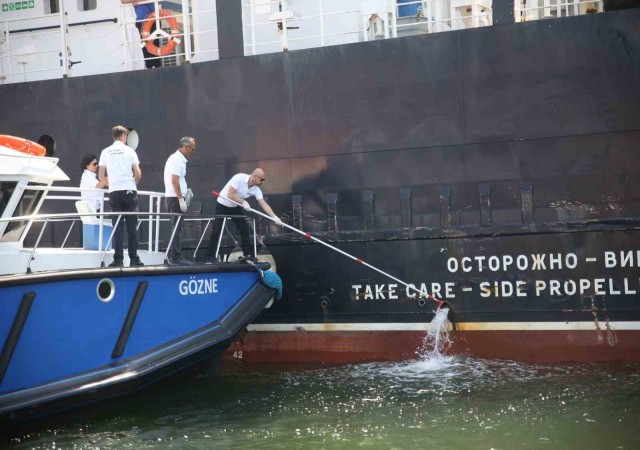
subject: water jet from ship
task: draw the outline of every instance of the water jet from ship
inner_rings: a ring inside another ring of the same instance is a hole
[[[449,310],[449,306],[443,306],[436,311],[425,336],[421,348],[415,353],[422,359],[426,359],[441,358],[452,342],[449,336],[449,332],[451,328],[451,323],[448,318]]]

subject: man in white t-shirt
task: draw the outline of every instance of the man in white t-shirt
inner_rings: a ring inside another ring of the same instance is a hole
[[[188,190],[186,180],[186,169],[187,159],[193,155],[196,146],[195,139],[191,137],[182,137],[179,142],[179,146],[178,150],[170,155],[166,162],[164,170],[165,200],[168,213],[181,214],[186,213],[188,206],[185,198],[188,194]],[[183,258],[181,250],[181,243],[180,239],[183,228],[182,220],[180,220],[169,249],[166,262],[170,265],[191,265],[193,263]],[[180,218],[180,215],[171,216],[171,229],[176,228],[176,224]]]
[[[256,168],[251,175],[240,173],[233,176],[227,183],[221,192],[216,204],[216,215],[225,215],[244,216],[246,211],[250,210],[250,206],[246,199],[252,196],[255,197],[262,209],[280,225],[282,225],[282,221],[278,218],[264,199],[260,187],[266,180],[265,172],[260,168]],[[249,236],[249,231],[245,217],[234,217],[233,220],[241,236],[241,244],[244,256],[253,256],[253,246]],[[221,235],[222,227],[222,219],[215,219],[213,229],[209,242],[208,251],[208,255],[206,259],[206,264],[212,264]],[[234,203],[221,197],[229,198],[242,205],[241,207]]]
[[[137,212],[137,185],[141,178],[141,171],[139,165],[139,160],[135,150],[125,144],[127,139],[128,130],[123,126],[115,126],[112,130],[113,144],[101,151],[99,162],[99,179],[103,182],[108,182],[109,190],[109,204],[112,212]],[[114,225],[113,236],[114,260],[108,267],[122,267],[124,259],[123,248],[123,232],[122,222],[126,222],[128,243],[128,253],[130,260],[130,266],[144,266],[137,253],[138,246],[137,235],[137,215],[123,215],[117,227],[114,227],[119,216],[115,215],[112,219]]]

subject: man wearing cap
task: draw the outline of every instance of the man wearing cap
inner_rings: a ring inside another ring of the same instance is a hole
[[[175,231],[168,253],[167,264],[172,265],[192,265],[192,262],[187,260],[182,256],[180,239],[183,228],[183,220],[177,221],[182,218],[180,215],[187,212],[188,206],[186,198],[190,196],[190,191],[187,187],[186,178],[186,171],[187,159],[193,155],[196,146],[195,139],[191,137],[182,137],[179,142],[179,146],[178,150],[170,155],[166,162],[164,170],[165,199],[168,212],[176,214],[171,217],[171,229]],[[178,225],[176,229],[176,222]]]
[[[260,168],[256,168],[250,175],[243,173],[238,173],[231,178],[220,193],[216,205],[216,215],[226,215],[243,216],[232,218],[241,236],[241,244],[244,256],[253,256],[253,246],[249,237],[249,232],[245,217],[245,211],[250,211],[250,204],[245,200],[251,196],[255,197],[261,207],[277,224],[282,226],[282,222],[275,214],[264,199],[260,187],[266,180],[265,172]],[[222,219],[218,218],[214,222],[213,230],[210,239],[208,249],[208,255],[205,262],[212,265],[222,230]]]

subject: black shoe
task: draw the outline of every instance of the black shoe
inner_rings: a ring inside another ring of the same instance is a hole
[[[190,261],[184,258],[176,259],[167,258],[167,264],[170,265],[180,265],[185,266],[192,265],[194,264]]]
[[[124,265],[123,260],[118,259],[114,259],[108,266],[109,267],[124,267]]]
[[[258,263],[258,259],[251,255],[246,255],[248,256],[243,256],[239,258],[238,258],[237,262],[243,262]]]
[[[139,258],[135,258],[130,261],[130,267],[137,267],[144,266],[144,264]]]
[[[205,258],[205,262],[203,262],[207,265],[211,265],[214,264],[214,258],[210,256],[209,256]]]

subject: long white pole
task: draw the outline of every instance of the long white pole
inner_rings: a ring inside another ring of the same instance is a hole
[[[343,251],[325,242],[314,237],[309,233],[303,231],[282,222],[282,226],[291,230],[305,237],[329,248],[345,256],[394,280],[408,288],[413,290],[420,294],[421,297],[426,297],[424,293],[413,285],[405,282],[371,265],[361,259]],[[275,219],[270,216],[252,208],[249,208],[250,211],[263,217],[275,223]],[[224,199],[234,203],[242,208],[242,205],[234,200],[224,196],[215,191],[211,191],[213,195]],[[441,301],[436,299],[431,293],[427,293],[426,298],[434,301],[438,303],[439,307],[444,303]]]

